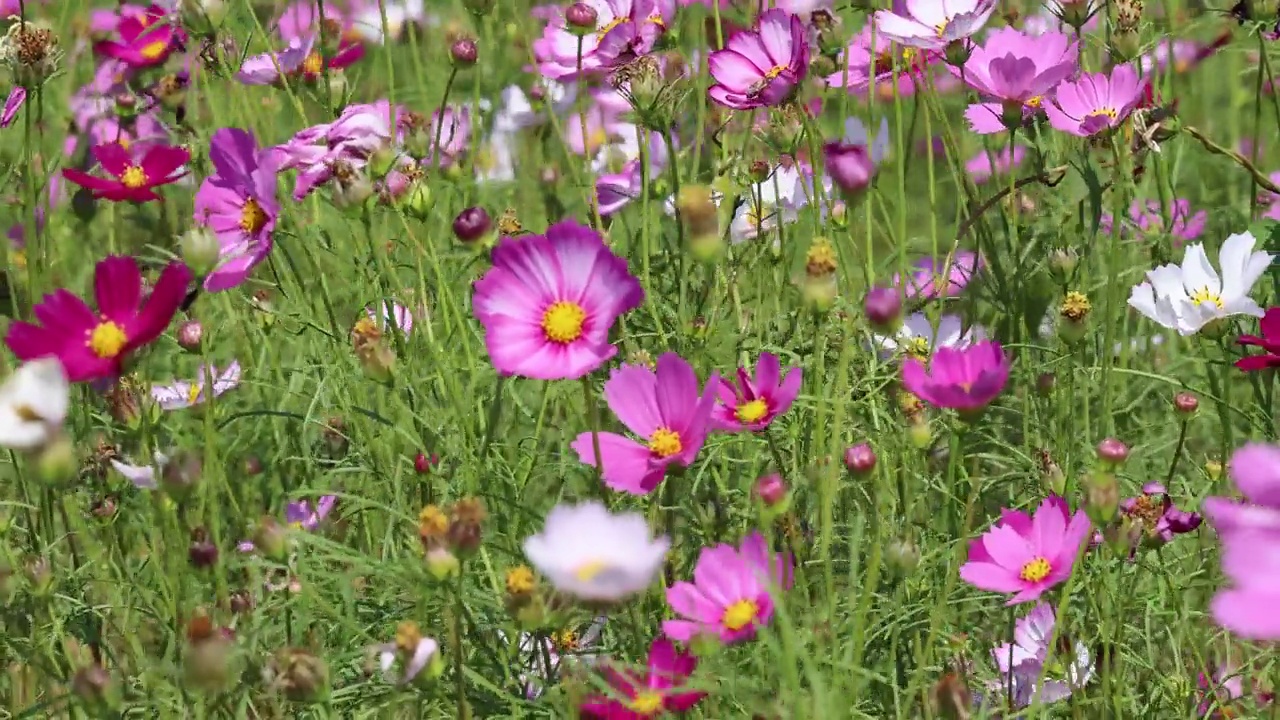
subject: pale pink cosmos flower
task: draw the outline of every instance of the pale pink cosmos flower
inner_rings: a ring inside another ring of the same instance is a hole
[[[712,420],[718,429],[734,432],[763,430],[788,410],[798,395],[802,381],[802,370],[798,367],[789,367],[784,375],[778,356],[768,352],[761,352],[757,360],[753,377],[745,368],[738,368],[736,383],[726,378],[720,378],[716,391],[719,399],[712,413]]]
[[[1228,587],[1220,589],[1211,602],[1211,611],[1215,622],[1235,635],[1249,640],[1269,642],[1280,639],[1280,614],[1275,611],[1280,605],[1280,535],[1273,531],[1250,528],[1236,528],[1220,534],[1222,572],[1232,584]]]
[[[991,102],[971,103],[964,115],[975,133],[990,134],[1019,127],[1037,114],[1044,99],[1059,83],[1075,74],[1078,69],[1079,45],[1063,33],[1052,32],[1034,37],[1009,27],[994,30],[981,45],[975,45],[966,63],[960,67],[947,64],[947,69]]]
[[[1112,68],[1109,75],[1102,73],[1084,73],[1078,80],[1062,82],[1057,86],[1053,100],[1042,104],[1051,126],[1060,131],[1082,137],[1086,137],[1120,125],[1143,100],[1146,85],[1131,64],[1122,64]]]
[[[1232,498],[1215,496],[1204,499],[1203,507],[1205,516],[1220,534],[1227,534],[1240,530],[1274,533],[1280,538],[1280,445],[1249,443],[1236,450],[1228,462],[1228,473],[1233,483],[1245,500],[1239,501]]]
[[[1028,707],[1036,700],[1043,704],[1055,703],[1067,698],[1076,690],[1083,688],[1095,675],[1095,664],[1088,646],[1078,641],[1064,649],[1064,639],[1060,634],[1058,646],[1052,645],[1056,624],[1054,608],[1040,600],[1026,616],[1015,621],[1014,642],[997,645],[989,651],[999,670],[1000,677],[987,683],[980,705],[996,707],[1011,705],[1016,708]]]
[[[246,57],[235,77],[242,83],[248,85],[270,85],[281,81],[285,76],[298,72],[312,51],[314,43],[314,36],[304,38],[292,38],[285,49],[278,51],[273,51]]]
[[[408,337],[414,325],[414,319],[410,309],[400,304],[389,300],[366,308],[366,314],[368,318],[376,323],[384,330],[394,327]]]
[[[1160,201],[1153,199],[1144,200],[1135,199],[1130,206],[1129,215],[1129,222],[1144,235],[1166,232],[1173,237],[1175,247],[1181,246],[1184,242],[1197,239],[1203,234],[1207,221],[1207,212],[1203,210],[1192,213],[1190,201],[1184,198],[1174,199],[1170,206],[1168,222],[1164,219]],[[1110,213],[1106,213],[1101,216],[1098,234],[1105,236],[1112,234],[1114,219]],[[1122,234],[1128,234],[1129,228],[1122,225]]]
[[[963,348],[955,347],[938,348],[926,362],[914,357],[905,358],[902,367],[902,383],[904,388],[933,407],[953,409],[965,415],[980,413],[1001,393],[1007,382],[1010,370],[1010,361],[997,341],[980,341]]]
[[[950,43],[967,39],[983,27],[998,5],[997,0],[906,0],[892,10],[877,10],[872,18],[882,34],[900,44],[925,50],[938,51],[944,50]]]
[[[611,514],[601,501],[590,501],[577,505],[558,505],[548,513],[543,530],[524,540],[523,549],[533,568],[546,577],[554,589],[569,596],[589,601],[617,602],[645,590],[660,573],[671,541],[667,536],[654,536],[642,514],[633,512]]]
[[[708,89],[709,98],[729,108],[743,110],[777,105],[793,96],[797,87],[807,74],[810,52],[805,25],[798,17],[783,10],[774,9],[760,14],[755,30],[738,32],[729,39],[723,49],[712,53],[708,59],[709,72],[716,83]]]
[[[1006,509],[1002,511],[1001,519],[982,535],[971,542],[967,561],[960,569],[960,577],[975,588],[998,593],[1013,594],[1006,606],[1037,600],[1044,592],[1070,577],[1080,550],[1090,536],[1091,524],[1083,510],[1072,514],[1066,501],[1059,496],[1050,496],[1044,500],[1032,517],[1020,510]]]
[[[687,643],[700,636],[714,637],[726,645],[753,639],[759,628],[767,625],[773,616],[774,604],[771,591],[790,589],[794,562],[788,555],[772,553],[763,535],[755,531],[743,539],[739,549],[727,544],[703,548],[694,570],[694,582],[679,581],[667,589],[667,601],[679,619],[663,621],[663,633],[671,639]]]
[[[336,505],[337,496],[327,495],[319,498],[313,507],[308,500],[291,501],[286,504],[285,513],[285,521],[289,526],[306,531],[314,531],[327,517]]]
[[[907,298],[919,300],[954,297],[959,294],[984,267],[984,263],[981,257],[975,253],[967,251],[958,251],[952,256],[938,259],[932,258],[923,258],[914,262],[915,270],[904,282],[899,274],[895,274],[890,282],[893,286],[903,288]]]
[[[830,87],[843,87],[852,93],[893,83],[896,76],[900,85],[900,96],[912,95],[915,88],[915,81],[921,77],[925,66],[923,55],[914,49],[900,46],[877,30],[874,22],[868,22],[859,33],[855,35],[836,62],[837,71],[827,76],[825,80]]]
[[[433,113],[427,127],[427,137],[430,143],[422,160],[425,166],[437,165],[441,167],[448,167],[458,162],[471,146],[472,114],[470,107],[445,107],[443,113],[438,110]]]
[[[1268,219],[1280,221],[1280,195],[1262,189],[1259,194],[1259,203],[1265,207],[1262,217]],[[1268,176],[1272,183],[1280,186],[1280,172],[1273,172]]]
[[[593,371],[616,354],[617,348],[608,340],[610,330],[618,316],[639,306],[645,295],[638,281],[629,273],[626,261],[609,250],[598,232],[569,220],[548,227],[547,234],[503,239],[492,252],[493,267],[474,285],[473,310],[485,330],[485,343],[496,370],[503,375],[518,375],[539,379],[577,379]]]
[[[614,490],[635,495],[646,495],[659,486],[671,465],[687,466],[693,463],[705,440],[716,395],[717,376],[710,378],[705,389],[700,392],[696,373],[690,364],[675,353],[665,353],[657,360],[656,371],[642,365],[624,365],[614,370],[604,386],[604,395],[610,408],[618,418],[640,441],[612,432],[585,432],[580,434],[571,445],[582,462],[600,469],[605,484]]]
[[[241,368],[238,361],[234,361],[220,372],[214,365],[206,366],[202,365],[197,369],[194,380],[176,380],[170,383],[152,385],[150,393],[152,398],[161,409],[169,411],[188,408],[205,403],[211,397],[217,397],[238,386],[241,378]]]
[[[594,74],[606,71],[632,57],[647,54],[674,19],[674,2],[670,0],[584,0],[597,14],[597,29],[581,35],[567,26],[561,10],[556,8],[541,37],[533,42],[534,56],[542,76],[552,80],[572,80],[580,73]]]
[[[995,153],[981,151],[965,163],[965,170],[974,182],[980,184],[986,183],[995,175],[1005,175],[1022,163],[1027,153],[1027,147],[1018,144],[1011,149],[1007,146]]]

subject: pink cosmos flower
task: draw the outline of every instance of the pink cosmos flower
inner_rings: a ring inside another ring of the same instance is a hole
[[[907,390],[934,407],[955,409],[963,414],[979,413],[1000,394],[1009,378],[1010,362],[997,341],[981,341],[964,348],[948,347],[938,348],[928,361],[928,366],[918,358],[905,357],[902,368],[902,383]]]
[[[852,93],[866,90],[870,87],[893,83],[896,76],[901,87],[900,95],[911,95],[914,91],[915,80],[922,76],[926,59],[913,48],[906,48],[895,43],[878,30],[873,22],[868,22],[851,41],[836,62],[837,71],[827,76],[825,80],[830,87],[843,87]]]
[[[1199,513],[1181,510],[1175,506],[1164,485],[1158,482],[1148,482],[1142,486],[1142,494],[1122,501],[1119,509],[1134,525],[1135,530],[1142,532],[1140,540],[1152,546],[1158,546],[1169,542],[1177,535],[1195,531],[1202,524],[1202,518]]]
[[[1052,127],[1066,133],[1086,137],[1120,125],[1143,100],[1146,84],[1131,64],[1113,66],[1110,75],[1102,73],[1084,73],[1078,80],[1062,82],[1057,86],[1053,100],[1042,105]]]
[[[1047,590],[1066,580],[1071,574],[1079,551],[1091,532],[1091,522],[1082,510],[1072,515],[1066,501],[1059,496],[1050,496],[1044,500],[1032,517],[1019,510],[1007,509],[1002,511],[1001,519],[980,537],[971,542],[967,561],[960,569],[960,578],[977,588],[998,593],[1015,593],[1005,605],[1012,605],[1036,600]]]
[[[191,273],[183,263],[172,263],[163,270],[151,294],[143,300],[142,274],[135,260],[127,256],[109,256],[96,264],[95,275],[96,312],[65,288],[44,296],[33,312],[40,325],[17,320],[11,324],[5,339],[8,346],[20,360],[31,360],[54,355],[61,360],[71,382],[119,377],[124,362],[132,352],[150,343],[165,330],[186,295]]]
[[[276,22],[276,29],[284,41],[317,37],[324,29],[321,24],[321,13],[325,22],[331,25],[331,29],[341,33],[351,27],[351,20],[340,8],[329,2],[324,2],[320,8],[315,0],[294,0],[281,13]]]
[[[216,172],[204,180],[195,196],[194,211],[196,222],[209,227],[219,240],[219,264],[204,280],[204,288],[212,293],[240,285],[255,267],[266,258],[272,248],[272,236],[279,210],[277,199],[277,155],[269,149],[259,149],[252,133],[236,128],[222,128],[211,137],[210,158]]]
[[[925,50],[942,51],[952,42],[966,39],[982,28],[997,7],[997,0],[959,0],[944,2],[937,0],[905,0],[900,7],[896,4],[894,10],[879,10],[874,13],[873,20],[883,35],[900,44]]]
[[[675,353],[666,353],[657,360],[656,371],[642,365],[624,365],[614,370],[604,386],[604,395],[611,410],[630,431],[643,439],[639,441],[612,432],[583,432],[571,445],[583,463],[600,468],[606,486],[618,491],[641,496],[653,491],[663,479],[669,466],[676,464],[687,466],[692,463],[704,443],[716,395],[714,390],[719,378],[712,376],[700,395],[697,377],[691,365]],[[601,458],[597,460],[595,445],[598,441]]]
[[[877,136],[873,140],[866,127],[856,117],[848,117],[845,122],[845,134],[841,140],[824,143],[823,150],[827,172],[834,184],[848,199],[865,191],[878,172],[879,166],[888,154],[889,137],[887,119],[883,117]]]
[[[592,74],[607,70],[632,57],[647,54],[674,18],[674,3],[670,0],[584,0],[597,14],[597,31],[580,35],[567,26],[562,13],[558,8],[539,39],[533,42],[534,55],[541,75],[552,80],[573,80],[580,72]]]
[[[1205,516],[1218,532],[1223,535],[1245,530],[1273,533],[1280,538],[1280,446],[1260,443],[1248,443],[1235,451],[1228,463],[1228,473],[1236,487],[1244,497],[1244,502],[1225,497],[1210,497],[1205,499],[1202,506]]]
[[[1280,195],[1264,190],[1259,192],[1259,204],[1265,207],[1262,217],[1268,219],[1280,221]],[[1268,176],[1272,183],[1280,185],[1280,172],[1273,172]]]
[[[502,240],[492,252],[493,267],[474,285],[473,307],[477,318],[485,328],[485,340],[490,358],[499,373],[542,379],[577,379],[593,371],[616,354],[617,348],[609,342],[609,331],[617,317],[639,306],[645,295],[638,281],[629,273],[626,261],[613,253],[596,231],[568,220],[548,227],[546,234]]]
[[[1224,32],[1211,43],[1207,44],[1191,40],[1173,39],[1158,43],[1151,53],[1142,56],[1139,62],[1144,76],[1148,76],[1165,69],[1180,74],[1190,71],[1231,41],[1231,32]]]
[[[424,165],[430,166],[437,164],[437,152],[439,167],[448,167],[458,162],[471,146],[472,116],[470,108],[445,107],[442,114],[439,110],[433,113],[426,136],[429,140],[428,152],[422,159]],[[435,146],[437,134],[439,135],[439,145]]]
[[[115,29],[119,39],[101,41],[93,47],[97,53],[123,62],[133,68],[151,67],[164,63],[172,52],[180,48],[185,41],[185,34],[168,20],[168,13],[153,5],[144,16],[123,16]]]
[[[27,92],[25,88],[21,86],[15,86],[10,92],[5,101],[2,111],[0,111],[0,128],[6,128],[10,126],[15,118],[18,112],[25,102],[27,96]]]
[[[990,33],[983,45],[973,47],[969,58],[962,67],[947,65],[947,69],[986,98],[995,101],[971,104],[964,113],[973,131],[979,134],[991,134],[1019,127],[1038,112],[1043,100],[1059,83],[1075,74],[1078,69],[1079,44],[1061,33],[1051,32],[1034,37],[1005,26]]]
[[[298,73],[313,51],[314,38],[293,38],[284,50],[264,53],[246,57],[235,77],[246,85],[271,85],[279,82],[286,76]]]
[[[1017,620],[1014,629],[1014,642],[996,645],[990,653],[999,670],[999,677],[985,683],[987,692],[978,704],[982,706],[1025,708],[1037,699],[1043,704],[1059,702],[1087,684],[1094,675],[1094,662],[1087,645],[1081,642],[1070,644],[1060,637],[1058,646],[1051,645],[1055,635],[1056,617],[1053,607],[1040,600],[1026,616]],[[1060,672],[1065,678],[1056,679]]]
[[[696,668],[698,660],[691,654],[677,650],[672,641],[660,636],[650,646],[646,671],[618,668],[608,663],[602,664],[601,671],[614,692],[608,696],[600,695],[590,696],[578,707],[583,716],[592,720],[646,720],[667,712],[681,713],[694,707],[707,693],[688,690],[682,687]]]
[[[1203,697],[1196,707],[1200,717],[1212,720],[1225,720],[1246,716],[1249,708],[1247,701],[1252,700],[1255,707],[1274,701],[1274,692],[1264,692],[1258,678],[1253,678],[1251,683],[1252,693],[1246,693],[1244,678],[1256,674],[1251,667],[1241,667],[1228,658],[1223,661],[1210,664],[1210,671],[1199,673],[1197,679],[1198,695]]]
[[[1025,146],[1017,145],[1011,149],[1007,146],[994,154],[994,164],[991,152],[982,151],[966,162],[965,168],[971,178],[975,183],[982,184],[991,179],[993,175],[1005,175],[1018,166],[1025,158],[1027,150]]]
[[[627,130],[622,136],[622,141],[602,147],[592,162],[593,171],[598,173],[595,186],[599,212],[603,217],[615,214],[644,192],[640,147],[637,137],[638,128],[626,124]],[[646,132],[648,143],[649,178],[658,177],[666,168],[668,159],[666,145],[660,133]]]
[[[113,175],[116,179],[107,179],[72,168],[66,168],[62,172],[64,178],[91,191],[93,197],[116,201],[144,202],[161,199],[152,188],[177,181],[186,174],[178,171],[190,160],[190,153],[186,149],[161,145],[150,147],[136,161],[128,149],[117,143],[94,145],[91,151],[94,157],[105,171]]]
[[[923,258],[914,263],[916,269],[906,281],[904,290],[907,298],[921,300],[953,297],[959,294],[984,266],[981,257],[974,253],[966,251],[958,251],[952,257],[939,259]],[[891,285],[902,288],[904,284],[900,276],[896,273],[891,280]]]
[[[389,300],[366,308],[366,314],[368,318],[378,324],[380,328],[386,331],[393,327],[397,328],[400,332],[406,336],[410,334],[414,325],[414,319],[410,309],[400,304]]]
[[[234,361],[223,370],[211,365],[197,367],[193,381],[177,380],[170,383],[152,385],[150,393],[153,400],[163,410],[170,411],[189,408],[205,403],[212,397],[218,397],[238,386],[241,378],[241,368],[238,361]]]
[[[1189,199],[1175,199],[1170,208],[1170,218],[1167,223],[1163,216],[1160,201],[1152,199],[1147,200],[1135,199],[1129,208],[1129,219],[1134,226],[1145,235],[1166,232],[1173,237],[1175,247],[1180,247],[1184,242],[1197,239],[1203,234],[1207,220],[1207,212],[1203,210],[1192,213]],[[1105,236],[1111,234],[1114,220],[1109,212],[1100,217],[1099,234]],[[1122,234],[1128,229],[1122,227]]]
[[[738,32],[728,40],[724,49],[713,52],[708,59],[709,71],[716,84],[709,88],[708,93],[711,99],[726,107],[742,110],[778,105],[792,96],[807,73],[810,52],[804,23],[798,17],[783,10],[773,9],[760,14],[755,30]]]
[[[331,512],[336,505],[337,497],[333,495],[327,495],[319,498],[314,507],[306,500],[287,502],[285,512],[286,523],[293,527],[308,531],[314,531]]]
[[[771,586],[786,590],[790,588],[793,563],[789,556],[772,554],[764,537],[757,531],[744,538],[739,549],[726,544],[702,549],[694,573],[694,582],[679,581],[666,590],[668,603],[681,619],[663,621],[663,632],[670,638],[686,643],[699,636],[713,636],[728,645],[754,638],[759,628],[767,625],[773,615],[773,602],[770,594]]]
[[[737,383],[725,378],[720,378],[716,390],[719,400],[712,413],[712,421],[719,429],[735,432],[747,430],[755,432],[767,428],[773,420],[787,411],[799,393],[802,381],[802,370],[797,367],[789,367],[783,376],[778,356],[768,352],[761,352],[756,364],[754,378],[743,368],[737,369]]]
[[[1275,612],[1280,602],[1280,535],[1273,531],[1250,528],[1236,528],[1220,534],[1222,571],[1232,584],[1221,590],[1214,596],[1210,606],[1215,622],[1239,637],[1257,641],[1280,641],[1280,613]]]

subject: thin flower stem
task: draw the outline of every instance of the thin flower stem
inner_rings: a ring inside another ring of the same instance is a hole
[[[448,106],[448,102],[459,68],[455,65],[451,69],[445,87],[437,114],[436,125],[432,147],[431,161],[434,167],[440,168],[442,164],[439,155],[440,144],[445,120],[445,112]]]
[[[1176,442],[1170,466],[1165,481],[1166,491],[1169,487],[1175,474],[1187,436],[1190,420],[1187,419],[1182,422],[1177,442]]]

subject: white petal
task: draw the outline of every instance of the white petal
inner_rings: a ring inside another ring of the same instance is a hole
[[[1202,244],[1198,243],[1188,246],[1182,265],[1182,278],[1183,284],[1188,294],[1193,294],[1204,289],[1213,294],[1220,294],[1222,287],[1218,274],[1208,259]]]

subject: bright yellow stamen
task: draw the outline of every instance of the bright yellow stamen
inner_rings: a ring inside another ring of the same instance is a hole
[[[1118,118],[1118,113],[1116,110],[1109,108],[1100,108],[1089,113],[1086,117],[1106,117],[1113,121]]]
[[[577,579],[583,582],[589,582],[608,568],[608,564],[600,560],[591,560],[584,563],[574,570],[574,574]]]
[[[659,26],[665,29],[666,27],[665,23],[661,16],[661,15],[655,13],[647,18],[648,22],[652,23]]]
[[[743,599],[734,603],[726,609],[722,618],[722,624],[728,631],[735,632],[741,630],[754,622],[758,615],[759,609],[755,601]]]
[[[1036,557],[1022,567],[1019,576],[1022,580],[1033,583],[1043,581],[1051,572],[1051,566],[1047,559],[1042,557]]]
[[[784,72],[788,67],[780,65],[770,68],[765,74],[763,79],[770,80],[775,79]]]
[[[128,339],[122,327],[111,320],[104,320],[95,327],[90,333],[87,341],[87,345],[97,357],[104,359],[115,358],[121,354],[128,342]]]
[[[1191,294],[1190,298],[1191,302],[1198,306],[1205,303],[1212,303],[1216,305],[1218,309],[1224,308],[1224,303],[1220,295],[1211,291],[1207,288],[1202,288]]]
[[[541,325],[548,340],[559,343],[570,343],[581,337],[586,316],[584,308],[575,302],[569,301],[558,301],[549,306],[544,312]]]
[[[554,647],[560,652],[572,652],[578,648],[578,640],[577,633],[570,629],[562,629],[562,630],[552,633],[550,638]]]
[[[117,139],[117,144],[119,144],[123,149],[128,150],[131,144],[131,140],[128,138],[123,136]]]
[[[1035,96],[1026,100],[1024,104],[1028,107],[1035,108],[1039,108],[1043,100],[1043,96]]]
[[[140,50],[140,54],[145,58],[149,60],[155,60],[163,56],[167,51],[169,47],[168,41],[156,40],[146,45]]]
[[[646,690],[638,693],[634,699],[626,703],[628,709],[635,713],[646,716],[658,713],[663,708],[663,697],[661,693],[650,690]]]
[[[666,427],[660,427],[653,432],[650,438],[649,447],[652,452],[660,458],[667,458],[679,454],[683,449],[680,434]]]
[[[622,17],[616,18],[603,26],[596,32],[597,42],[603,41],[603,40],[608,33],[619,26],[630,21],[629,17],[624,16]]]
[[[322,73],[324,66],[324,60],[322,55],[318,52],[312,51],[302,63],[301,70],[304,74],[314,76]]]
[[[188,391],[187,398],[187,402],[190,406],[196,404],[204,386],[200,383],[192,383]]]
[[[240,226],[246,233],[255,234],[259,232],[268,222],[268,216],[259,203],[253,197],[246,200],[241,212]]]
[[[126,188],[137,189],[145,186],[148,181],[145,171],[139,166],[129,165],[120,176],[120,181]]]
[[[945,34],[948,28],[948,22],[944,22],[934,26],[934,29],[938,38],[942,38]]]
[[[737,406],[735,414],[739,422],[750,424],[757,422],[764,418],[768,413],[768,406],[765,400],[758,398],[748,402]]]
[[[901,342],[900,347],[903,353],[922,362],[927,361],[930,356],[930,346],[928,340],[923,337],[917,336]]]

